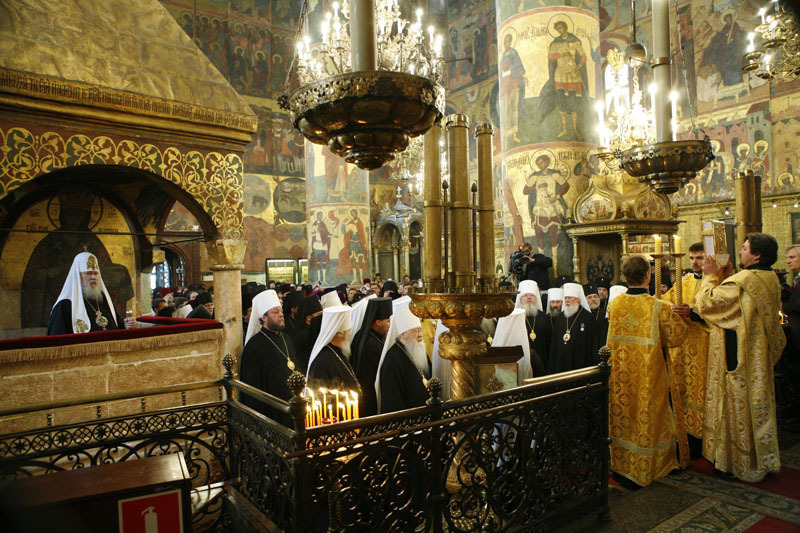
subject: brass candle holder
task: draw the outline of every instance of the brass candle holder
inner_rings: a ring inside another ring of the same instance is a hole
[[[509,315],[514,309],[512,292],[498,290],[493,273],[494,247],[492,215],[494,211],[491,180],[491,139],[493,134],[490,124],[479,125],[476,129],[479,174],[477,187],[470,187],[467,158],[469,121],[464,115],[450,115],[447,119],[448,150],[450,181],[443,184],[444,254],[442,258],[441,235],[431,226],[425,226],[425,264],[442,265],[444,276],[440,279],[431,270],[423,292],[411,293],[410,311],[421,319],[440,320],[450,330],[439,336],[439,356],[451,361],[451,398],[458,399],[473,396],[475,389],[474,365],[476,359],[486,356],[486,335],[479,330],[483,318],[496,318]],[[432,188],[426,190],[425,210],[438,207],[438,192]],[[426,164],[439,165],[432,146]],[[477,277],[477,250],[479,241],[481,278]],[[478,212],[483,214],[478,229],[476,216]]]

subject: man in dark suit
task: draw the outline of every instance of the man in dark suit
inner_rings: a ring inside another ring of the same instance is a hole
[[[787,251],[787,266],[792,273],[793,279],[787,279],[783,285],[781,295],[782,303],[782,311],[788,318],[791,338],[788,340],[793,351],[796,354],[800,352],[800,243],[790,247]]]

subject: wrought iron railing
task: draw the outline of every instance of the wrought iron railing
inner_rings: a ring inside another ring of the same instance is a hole
[[[170,453],[183,453],[196,488],[220,485],[226,481],[273,522],[285,531],[524,531],[550,529],[588,512],[608,513],[608,349],[602,349],[600,365],[553,376],[516,388],[464,400],[443,402],[439,397],[441,385],[434,379],[429,387],[431,397],[426,407],[305,429],[302,374],[290,377],[291,401],[285,402],[233,379],[233,358],[226,356],[224,378],[206,385],[227,389],[218,401],[0,435],[0,476],[6,479]],[[239,403],[237,397],[244,393],[295,419],[296,432]],[[225,517],[220,499],[193,516],[196,531],[218,530]],[[83,402],[66,402],[62,407],[99,403],[109,398],[99,396]],[[144,391],[135,391],[125,397],[138,398]],[[162,389],[148,389],[147,394],[157,394]],[[31,411],[23,406],[14,413]]]
[[[197,489],[218,485],[231,478],[228,457],[227,404],[222,398],[221,381],[206,382],[133,391],[128,393],[99,395],[74,401],[64,401],[57,404],[27,406],[3,411],[3,415],[7,417],[76,406],[97,405],[98,410],[109,402],[134,399],[139,400],[143,412],[120,416],[46,427],[12,434],[0,435],[0,479],[30,476],[174,453],[182,453],[192,479],[192,486]],[[184,400],[186,391],[203,388],[220,389],[218,401],[192,405],[187,405],[147,412],[147,398],[169,393],[181,392]],[[213,530],[222,522],[221,501],[217,499],[197,510],[193,516],[194,530]]]
[[[426,407],[307,429],[303,428],[304,402],[299,396],[303,382],[289,384],[296,392],[289,403],[244,388],[226,372],[226,387],[248,395],[294,416],[297,431],[289,430],[234,400],[228,409],[231,450],[231,469],[239,491],[285,531],[524,531],[550,529],[591,511],[608,514],[608,348],[602,349],[600,365],[536,381],[526,386],[465,400],[441,402],[439,380],[433,380],[429,390],[431,397]]]

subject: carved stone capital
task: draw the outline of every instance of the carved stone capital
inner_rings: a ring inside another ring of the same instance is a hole
[[[220,239],[213,241],[206,241],[206,247],[211,264],[211,270],[241,270],[243,267],[243,260],[247,244],[245,240],[231,239]]]

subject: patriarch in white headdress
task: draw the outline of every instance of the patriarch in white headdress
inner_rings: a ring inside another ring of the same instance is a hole
[[[78,333],[111,329],[119,329],[126,325],[116,311],[111,298],[101,276],[97,257],[89,252],[82,252],[75,257],[63,287],[52,310],[48,326],[48,335]]]

